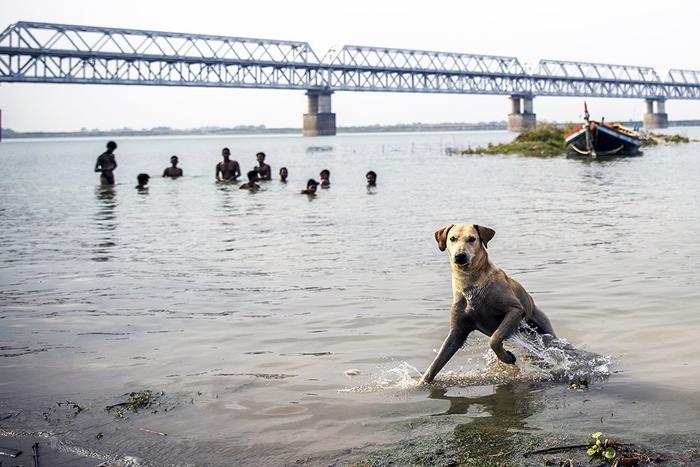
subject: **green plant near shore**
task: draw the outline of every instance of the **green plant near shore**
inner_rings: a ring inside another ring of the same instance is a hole
[[[566,149],[564,140],[564,136],[575,127],[575,124],[568,124],[564,126],[557,126],[545,123],[520,133],[512,142],[496,144],[489,143],[486,147],[468,148],[460,153],[465,155],[474,154],[518,154],[527,156],[546,157],[558,156],[564,154]]]
[[[615,458],[617,454],[614,446],[620,444],[602,437],[603,433],[601,432],[592,433],[590,438],[585,443],[590,446],[587,450],[587,455],[593,459],[599,458],[597,459],[603,458],[607,460],[611,460]]]

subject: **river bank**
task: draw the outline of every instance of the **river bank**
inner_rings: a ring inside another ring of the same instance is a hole
[[[241,125],[233,127],[205,127],[186,129],[179,129],[167,127],[159,127],[139,129],[126,128],[106,130],[92,129],[85,129],[78,131],[51,132],[45,131],[17,131],[7,128],[1,129],[2,139],[10,140],[15,139],[42,138],[75,138],[153,136],[183,136],[268,135],[301,134],[301,128],[287,127],[269,128],[264,125]],[[465,122],[421,123],[400,123],[389,125],[378,125],[341,126],[337,128],[338,134],[371,133],[442,132],[483,131],[506,130],[508,125],[505,121],[471,123]],[[669,122],[671,126],[685,127],[692,126],[700,126],[700,120],[681,120]],[[627,121],[623,124],[632,127],[642,127],[642,121]],[[560,127],[568,125],[565,123],[553,124]]]

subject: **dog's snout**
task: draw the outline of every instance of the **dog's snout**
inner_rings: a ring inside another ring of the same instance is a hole
[[[462,252],[460,253],[455,254],[454,259],[455,263],[460,264],[464,264],[468,262],[469,260],[469,256],[465,253]]]

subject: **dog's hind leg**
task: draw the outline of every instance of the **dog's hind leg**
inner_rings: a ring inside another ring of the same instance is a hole
[[[453,327],[441,347],[436,357],[430,366],[423,375],[420,382],[423,383],[431,383],[435,377],[456,352],[461,348],[472,329],[468,329],[461,327]]]
[[[491,335],[489,343],[491,348],[496,354],[499,359],[505,363],[514,364],[517,358],[510,352],[503,348],[503,341],[514,333],[517,329],[521,320],[524,316],[524,311],[520,308],[511,308],[509,312],[504,317],[496,331]]]
[[[556,338],[556,335],[548,317],[536,306],[533,306],[532,317],[530,320],[537,328],[538,332],[542,334],[550,334],[551,336]]]

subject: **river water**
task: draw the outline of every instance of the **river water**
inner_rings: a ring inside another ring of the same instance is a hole
[[[118,138],[116,188],[103,191],[92,168],[105,139],[3,141],[0,147],[0,435],[41,434],[63,449],[102,459],[136,456],[153,465],[322,465],[361,462],[431,465],[452,461],[520,465],[522,450],[581,440],[596,430],[656,449],[687,464],[700,447],[700,234],[700,143],[649,148],[642,157],[595,161],[574,159],[450,155],[448,149],[509,140],[507,132],[344,135],[320,138],[290,136]],[[496,362],[485,337],[473,334],[429,389],[416,384],[448,330],[451,295],[448,258],[436,248],[433,231],[456,222],[487,224],[498,232],[488,247],[491,259],[525,286],[565,341],[551,353],[520,336],[507,344],[520,359],[516,368]],[[264,151],[275,175],[282,164],[290,169],[289,183],[272,180],[256,193],[213,182],[221,147],[229,146],[245,173],[255,165],[255,152]],[[127,393],[150,389],[157,400],[150,408],[119,418],[104,408],[125,400]],[[332,187],[312,199],[298,193],[324,167],[331,171]],[[176,180],[159,178],[172,154],[178,154],[186,177]],[[133,189],[140,171],[153,175],[147,194]],[[370,168],[378,173],[378,187],[368,192],[363,176]],[[569,389],[570,378],[583,375],[590,383],[588,390]],[[698,127],[674,131],[700,138]],[[80,412],[62,402],[69,400],[85,409]]]

